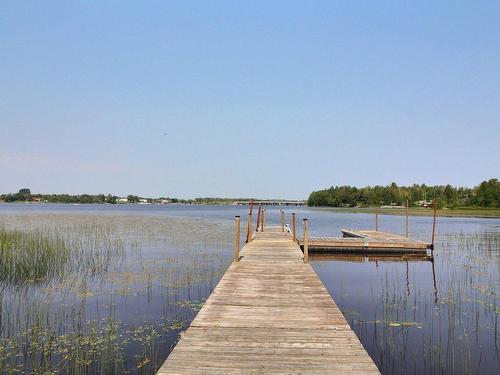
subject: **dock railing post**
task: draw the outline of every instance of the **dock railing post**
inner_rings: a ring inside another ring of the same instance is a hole
[[[285,215],[283,210],[281,210],[280,213],[280,217],[281,229],[282,233],[284,233],[285,223]]]
[[[303,231],[304,229],[303,238],[303,243],[304,259],[304,263],[308,263],[308,219],[303,219]]]
[[[247,228],[246,240],[245,243],[246,243],[250,242],[250,238],[252,234],[251,231],[251,222],[253,211],[253,198],[252,198],[249,204],[249,218]]]
[[[409,233],[409,201],[407,198],[406,203],[406,216],[405,233],[407,239],[409,235],[408,231]]]
[[[240,216],[235,216],[234,236],[234,260],[235,262],[239,262],[239,252],[240,232]]]
[[[261,215],[262,213],[261,208],[261,204],[259,203],[258,211],[257,216],[256,231],[262,230],[260,229],[261,223]]]
[[[379,209],[377,206],[375,209],[375,231],[378,231],[378,217]]]
[[[261,227],[261,231],[264,232],[265,227],[266,211],[264,208],[262,211]]]
[[[296,214],[294,213],[292,213],[292,229],[293,241],[296,242]]]
[[[248,216],[248,223],[247,232],[248,234],[247,239],[247,243],[250,243],[252,240],[253,235],[252,231],[253,221],[253,217],[252,213],[249,213]]]

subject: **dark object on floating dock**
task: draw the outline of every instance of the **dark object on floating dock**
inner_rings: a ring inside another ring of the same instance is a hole
[[[310,237],[308,246],[311,251],[340,252],[352,252],[409,253],[425,253],[431,248],[431,244],[416,240],[410,239],[400,235],[385,232],[365,230],[352,230],[342,229],[343,237]],[[303,246],[303,241],[299,239],[299,245]]]

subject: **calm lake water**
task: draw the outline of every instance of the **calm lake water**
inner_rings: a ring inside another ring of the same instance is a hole
[[[224,273],[232,258],[232,227],[234,215],[241,215],[244,223],[248,208],[231,206],[201,206],[0,204],[0,364],[3,373],[153,373],[165,359],[176,341],[179,333],[187,327]],[[500,310],[500,219],[438,218],[434,263],[414,260],[387,261],[383,259],[358,257],[341,259],[313,258],[312,265],[382,373],[441,374],[500,374],[498,318]],[[309,218],[310,235],[339,235],[341,228],[373,229],[374,215],[332,212],[328,210],[288,207],[285,213],[297,212],[297,219]],[[410,217],[410,237],[430,242],[432,217]],[[403,234],[405,217],[380,215],[379,230]],[[280,208],[268,207],[267,222],[278,224]]]

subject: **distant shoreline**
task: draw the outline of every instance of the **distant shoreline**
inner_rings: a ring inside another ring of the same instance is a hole
[[[494,208],[460,208],[456,209],[437,209],[437,217],[461,217],[484,218],[500,218],[500,209]],[[318,206],[314,208],[327,211],[350,213],[356,213],[375,214],[376,210],[376,207],[356,208],[344,208],[338,207]],[[379,208],[379,214],[386,215],[406,216],[406,208]],[[409,216],[433,216],[433,210],[429,208],[421,208],[409,207]]]
[[[26,202],[20,201],[10,202],[0,201],[0,204],[28,205],[41,205],[50,204],[57,205],[61,204],[70,205],[97,205],[120,206],[193,206],[199,205],[206,206],[242,206],[232,203],[181,203],[157,204],[125,203],[74,203],[52,202]],[[500,219],[500,209],[494,208],[469,208],[447,209],[437,209],[437,216],[442,217],[463,217]],[[317,210],[345,213],[375,214],[377,208],[373,207],[340,207],[318,206],[304,206],[302,207]],[[429,217],[433,215],[433,210],[430,208],[423,208],[409,207],[409,216],[425,216]],[[379,208],[379,215],[388,215],[405,216],[406,212],[405,208]],[[291,210],[295,207],[293,206],[268,206],[271,207],[286,207]]]

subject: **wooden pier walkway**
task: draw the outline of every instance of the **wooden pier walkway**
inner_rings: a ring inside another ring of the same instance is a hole
[[[239,262],[233,262],[188,329],[182,334],[181,338],[157,374],[165,375],[188,374],[379,374],[379,371],[310,265],[305,263],[303,253],[288,231],[283,232],[281,227],[266,227],[264,232],[255,232],[252,240],[241,249]]]

